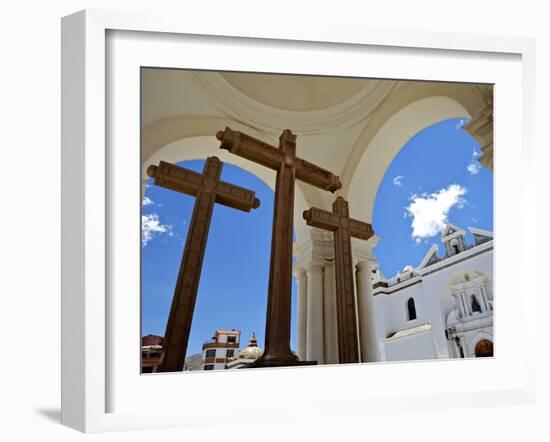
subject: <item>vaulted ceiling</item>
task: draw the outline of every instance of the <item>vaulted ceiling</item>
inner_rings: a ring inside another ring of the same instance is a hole
[[[219,145],[214,135],[227,125],[277,146],[279,133],[288,128],[297,134],[297,155],[339,175],[344,183],[342,193],[346,196],[359,164],[370,177],[355,186],[355,193],[361,193],[364,186],[375,187],[360,197],[372,206],[377,186],[392,159],[409,137],[422,128],[441,119],[472,115],[484,106],[482,96],[477,85],[388,80],[269,74],[197,71],[153,68],[142,70],[142,164],[144,172],[149,163],[163,158],[161,153],[171,151],[169,160],[179,161],[201,157],[201,150],[214,154]],[[328,207],[333,197],[329,194],[300,182],[298,190],[303,194],[304,204]],[[399,113],[403,109],[430,97],[440,99],[417,107],[417,111],[407,114]],[[245,167],[268,181],[266,173],[257,173],[252,163],[249,167]],[[386,128],[385,139],[377,138]],[[372,156],[367,161],[364,156],[367,152]]]

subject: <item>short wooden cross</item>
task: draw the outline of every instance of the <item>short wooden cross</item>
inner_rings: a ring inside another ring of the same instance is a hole
[[[375,234],[370,224],[349,218],[349,209],[348,204],[342,197],[338,197],[333,204],[333,211],[331,212],[317,208],[311,208],[303,213],[304,218],[309,226],[316,227],[333,232],[334,236],[336,287],[338,334],[339,363],[346,363],[359,362],[359,350],[357,334],[357,326],[356,307],[353,278],[354,276],[351,243],[351,237],[367,240]]]

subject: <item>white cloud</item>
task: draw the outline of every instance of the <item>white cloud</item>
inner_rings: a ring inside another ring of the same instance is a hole
[[[462,197],[467,193],[467,189],[457,184],[452,184],[445,188],[441,189],[431,194],[412,195],[410,199],[411,203],[405,208],[405,213],[412,218],[412,236],[417,243],[421,243],[423,239],[434,236],[443,230],[448,221],[448,214],[451,208],[455,206],[462,208],[467,201]]]
[[[469,121],[466,119],[462,119],[455,125],[457,126],[455,126],[457,130],[463,127],[463,125],[467,123]]]
[[[474,147],[472,154],[472,158],[470,162],[467,167],[467,170],[470,174],[474,175],[478,174],[481,168],[481,164],[477,161],[477,158],[481,156],[481,152],[476,151]]]
[[[167,225],[161,224],[159,217],[155,212],[150,214],[142,215],[141,222],[142,226],[141,233],[142,243],[142,247],[145,247],[153,238],[157,236],[165,233],[169,235],[169,236],[173,236],[172,227],[171,225]]]
[[[467,165],[467,170],[470,174],[474,175],[479,173],[481,167],[480,163],[476,162],[472,162]]]
[[[393,180],[393,184],[396,186],[402,186],[402,178],[403,180],[404,176],[396,176]]]
[[[142,202],[142,204],[143,206],[154,205],[154,202],[149,198],[145,196]]]

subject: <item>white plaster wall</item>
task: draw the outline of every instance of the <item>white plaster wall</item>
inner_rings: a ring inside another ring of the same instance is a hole
[[[433,357],[442,358],[454,357],[449,353],[449,349],[445,334],[447,315],[455,306],[447,301],[450,296],[450,282],[459,275],[463,273],[476,271],[484,274],[489,280],[489,299],[493,300],[492,280],[493,270],[493,255],[492,244],[487,243],[432,266],[427,269],[426,275],[422,277],[422,282],[388,295],[384,294],[378,294],[374,296],[374,307],[375,311],[377,340],[386,352],[386,360],[399,360],[399,351],[403,351],[401,360],[407,359],[411,352],[411,348],[395,344],[396,340],[391,344],[384,344],[384,339],[395,332],[428,323],[432,325],[431,334],[435,351]],[[417,320],[407,321],[407,311],[406,302],[410,297],[414,297],[417,315]],[[411,344],[424,345],[424,339],[415,340],[411,337],[401,338]],[[473,254],[480,250],[489,249],[487,252],[461,261],[467,254]],[[434,269],[449,264],[454,265],[429,273]],[[476,332],[467,334],[471,339]],[[428,353],[421,349],[419,355]],[[404,286],[414,280],[403,282]],[[492,337],[492,329],[487,331]]]
[[[437,358],[433,344],[433,337],[431,332],[425,332],[421,334],[407,337],[394,341],[389,341],[385,343],[386,361],[392,361],[417,360],[432,359]]]

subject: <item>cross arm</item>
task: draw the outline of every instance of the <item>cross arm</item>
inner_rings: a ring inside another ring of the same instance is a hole
[[[349,219],[349,225],[350,235],[353,237],[364,240],[368,240],[370,238],[374,235],[374,231],[371,224],[360,221],[353,219]]]
[[[255,197],[255,192],[249,190],[238,186],[221,181],[219,181],[216,186],[215,190],[216,196],[216,202],[223,205],[247,212],[260,206],[260,200]]]
[[[364,240],[366,240],[373,236],[374,234],[371,224],[352,219],[332,212],[313,207],[303,212],[303,217],[306,221],[306,224],[313,227],[317,227],[325,230],[334,231],[344,227],[349,229],[350,236]]]
[[[208,177],[188,169],[177,166],[168,162],[160,161],[159,166],[151,165],[147,170],[147,174],[154,179],[154,184],[165,188],[196,197],[200,190],[209,191],[215,193],[217,203],[247,212],[260,206],[260,202],[255,196],[255,192],[249,190],[244,188]]]
[[[227,126],[224,131],[217,132],[216,137],[221,143],[220,148],[228,150],[232,153],[272,169],[278,170],[282,161],[284,156],[280,150],[271,145],[241,132],[234,131]]]
[[[290,161],[294,163],[297,179],[322,189],[334,192],[342,187],[339,177],[335,175],[331,172],[302,159],[296,157],[291,159],[285,157],[284,153],[279,149],[262,141],[241,132],[234,131],[227,126],[224,131],[219,131],[216,135],[217,139],[221,141],[221,148],[228,150],[232,153],[272,169],[277,170],[280,168],[283,161]]]
[[[183,168],[167,162],[160,161],[158,166],[152,165],[148,167],[147,174],[154,179],[154,184],[158,186],[164,187],[177,192],[193,196],[196,196],[201,189],[204,188],[204,176],[201,174],[188,169]]]
[[[339,177],[335,175],[331,172],[302,159],[296,157],[295,161],[296,171],[296,178],[302,181],[327,191],[334,192],[342,187]]]
[[[337,230],[340,226],[340,216],[331,212],[317,208],[313,207],[303,212],[303,217],[306,221],[306,224],[313,227],[317,227],[326,230],[333,231]]]

